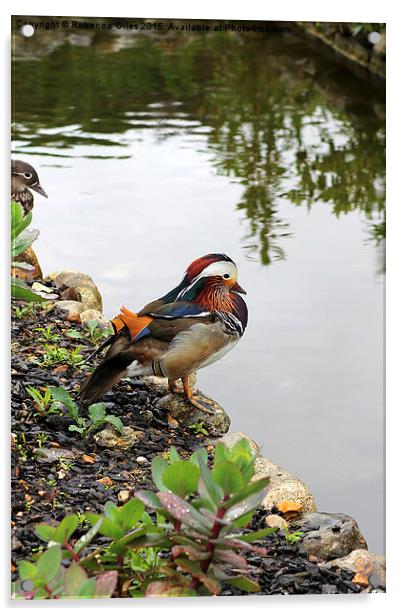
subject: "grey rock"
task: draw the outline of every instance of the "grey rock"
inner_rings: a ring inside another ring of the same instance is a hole
[[[54,281],[58,288],[65,288],[62,293],[63,300],[68,301],[76,301],[81,303],[82,307],[80,313],[89,309],[93,309],[102,312],[102,299],[96,285],[90,276],[81,272],[74,270],[64,270],[64,271],[51,274],[47,279]]]
[[[144,422],[148,424],[152,422],[154,416],[152,411],[148,409],[143,409],[145,410],[141,410],[139,414],[141,418]]]
[[[222,407],[212,399],[206,396],[201,392],[197,392],[206,400],[208,405],[214,413],[212,414],[206,413],[198,409],[185,399],[182,394],[174,394],[170,393],[162,398],[159,402],[159,406],[164,409],[182,426],[189,426],[202,420],[207,430],[212,428],[220,434],[226,433],[229,429],[230,425],[230,418]]]
[[[255,460],[255,473],[253,479],[257,479],[268,476],[270,477],[270,481],[268,493],[262,502],[262,506],[270,512],[274,506],[277,507],[282,501],[292,501],[298,503],[302,506],[304,512],[313,512],[317,510],[313,495],[307,485],[294,475],[276,464],[271,459],[260,457]]]
[[[325,568],[334,567],[352,572],[357,576],[361,576],[367,579],[371,588],[378,589],[385,589],[386,585],[386,564],[385,557],[378,554],[372,553],[365,549],[355,549],[346,556],[331,561],[326,563],[322,563],[318,566]]]
[[[66,459],[71,459],[75,458],[75,454],[71,451],[66,449],[60,448],[37,448],[33,450],[37,456],[39,462],[51,464],[57,461],[61,458]]]
[[[95,310],[101,313],[103,308],[101,295],[96,287],[88,286],[75,286],[74,289],[78,299],[83,305],[83,311],[90,310]]]
[[[261,451],[259,445],[252,439],[244,433],[239,431],[230,431],[218,440],[223,442],[228,448],[232,448],[238,441],[242,439],[246,439],[253,453],[257,456],[261,456]]]
[[[102,313],[98,310],[94,309],[85,309],[80,315],[81,323],[85,324],[86,322],[91,321],[96,321],[101,328],[105,328],[111,325],[110,321],[104,317]]]
[[[64,270],[61,272],[56,272],[49,275],[47,279],[53,280],[58,287],[62,287],[62,286],[75,288],[76,287],[87,286],[91,286],[96,288],[96,285],[90,276],[79,271],[75,270]]]
[[[55,303],[56,311],[60,313],[62,317],[69,321],[76,322],[80,322],[80,315],[83,310],[83,306],[81,302],[70,300],[62,300]]]
[[[353,550],[367,548],[367,544],[365,539],[361,533],[357,524],[353,517],[340,513],[305,513],[298,519],[290,522],[291,529],[295,530],[307,528],[302,540],[302,544],[308,554],[316,556],[321,559],[326,560],[336,559],[346,556]]]
[[[123,429],[123,434],[121,434],[116,430],[110,426],[95,434],[94,439],[97,445],[103,447],[111,449],[113,448],[125,450],[131,448],[143,439],[144,435],[144,432],[140,430],[135,430],[127,425]]]

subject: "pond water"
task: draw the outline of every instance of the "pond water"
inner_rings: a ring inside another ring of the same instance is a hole
[[[49,200],[36,195],[33,223],[41,232],[35,247],[45,273],[70,267],[91,274],[102,293],[106,316],[113,317],[122,303],[135,310],[174,287],[191,260],[208,252],[226,252],[237,262],[249,309],[249,326],[241,343],[226,358],[198,373],[199,386],[229,410],[233,429],[244,431],[261,443],[265,455],[303,478],[315,494],[319,511],[342,511],[356,517],[372,551],[384,551],[383,334],[384,206],[384,101],[381,92],[314,52],[292,35],[260,37],[227,34],[159,36],[39,33],[30,40],[15,37],[13,155],[35,165]]]

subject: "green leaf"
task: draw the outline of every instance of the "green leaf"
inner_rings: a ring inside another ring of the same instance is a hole
[[[124,531],[120,527],[118,524],[107,518],[102,517],[97,514],[87,513],[86,516],[90,523],[95,524],[100,520],[102,520],[101,524],[98,531],[102,536],[105,536],[115,540],[121,539],[124,535]]]
[[[214,456],[214,465],[229,460],[229,451],[228,449],[223,442],[218,442],[215,447]]]
[[[166,490],[166,486],[164,485],[162,480],[162,476],[164,472],[168,467],[168,463],[159,456],[155,456],[152,461],[151,468],[153,481],[155,485],[159,490],[164,491]]]
[[[43,303],[45,300],[41,297],[31,291],[29,287],[22,281],[16,278],[11,278],[11,294],[12,298],[19,300],[30,302],[38,302]]]
[[[204,573],[196,562],[190,560],[184,557],[179,557],[175,559],[175,564],[180,566],[184,570],[190,573],[194,577],[198,578],[212,594],[216,595],[220,593],[221,589],[220,583],[218,581],[215,577],[209,574]]]
[[[212,472],[212,478],[224,491],[225,495],[234,494],[240,491],[244,485],[243,477],[240,471],[233,462],[225,461],[216,464],[215,462]]]
[[[47,582],[50,582],[57,572],[61,563],[62,555],[61,548],[58,544],[50,548],[41,555],[36,564],[38,577],[43,579]]]
[[[208,520],[201,514],[189,503],[173,493],[167,492],[158,492],[157,496],[158,496],[162,504],[166,510],[172,517],[186,525],[197,530],[199,532],[203,533],[211,528],[211,522]]]
[[[106,407],[105,403],[102,402],[90,405],[88,409],[88,413],[92,423],[96,423],[100,421],[105,418],[106,412]]]
[[[104,573],[97,577],[96,582],[94,597],[99,598],[109,598],[113,593],[116,587],[118,579],[118,573],[115,569],[114,571],[108,571]]]
[[[162,474],[162,481],[166,488],[183,498],[196,491],[200,474],[199,467],[189,461],[180,460],[171,464],[170,464]]]
[[[33,579],[36,577],[37,573],[37,567],[32,563],[28,561],[24,560],[18,564],[18,570],[19,576],[22,580]]]
[[[145,508],[144,503],[139,500],[140,499],[133,498],[124,505],[118,508],[118,511],[114,521],[117,523],[126,531],[133,528],[140,519]]]
[[[202,460],[206,466],[208,462],[208,454],[207,449],[203,448],[194,452],[189,459],[191,462],[200,466],[200,460]]]
[[[229,583],[229,584],[247,592],[256,592],[260,591],[260,587],[258,583],[245,576],[239,576],[232,578],[226,578],[225,581]]]
[[[197,592],[193,589],[187,587],[181,586],[176,582],[168,580],[164,580],[162,581],[151,581],[146,588],[145,597],[149,598],[156,597],[174,597],[193,596],[197,596]]]
[[[91,529],[80,538],[76,542],[74,546],[74,552],[78,554],[80,553],[80,551],[88,545],[99,531],[103,521],[102,517],[94,523]]]
[[[203,500],[206,501],[210,500],[213,505],[213,511],[223,498],[223,491],[221,487],[214,481],[212,474],[201,455],[198,459],[200,471],[201,476],[199,480],[198,489],[200,495]]]
[[[64,598],[74,598],[78,596],[79,591],[81,587],[86,581],[88,577],[85,571],[81,566],[76,563],[72,563],[65,572],[64,579]]]
[[[65,334],[69,337],[75,339],[80,339],[84,338],[84,336],[80,331],[76,330],[70,330]]]
[[[60,387],[50,387],[50,392],[54,401],[59,402],[65,406],[68,410],[71,417],[76,420],[79,416],[79,412],[78,407],[68,392],[64,388]]]
[[[176,447],[172,446],[170,449],[169,454],[169,463],[171,464],[178,461],[181,461],[181,458],[177,451]]]
[[[113,521],[117,522],[118,512],[118,506],[112,501],[107,501],[104,506],[104,511],[106,518],[107,518]]]
[[[93,598],[95,594],[96,585],[96,581],[92,578],[93,579],[87,579],[80,587],[77,592],[76,597],[77,598]]]
[[[11,203],[11,239],[12,241],[31,223],[32,219],[32,213],[30,212],[26,215],[24,215],[24,211],[21,205],[13,200]]]
[[[123,434],[124,430],[124,425],[119,417],[112,415],[107,415],[104,419],[105,422],[107,422],[115,427],[117,431],[121,434]]]
[[[62,521],[57,527],[53,536],[53,541],[63,544],[69,539],[74,532],[78,526],[79,521],[77,515],[72,514],[65,517]]]
[[[32,245],[32,244],[37,238],[39,234],[39,230],[35,229],[25,229],[11,242],[11,255],[13,258],[23,253],[26,249]]]
[[[52,540],[56,531],[56,527],[46,524],[39,524],[35,526],[35,532],[37,536],[41,539],[46,542],[48,542]]]
[[[143,502],[149,509],[160,510],[164,508],[158,497],[155,493],[149,490],[139,490],[135,492],[135,496]]]
[[[232,522],[237,519],[251,511],[255,509],[261,502],[264,498],[268,490],[267,486],[261,490],[250,495],[233,506],[227,509],[224,518],[225,522]]]
[[[251,482],[235,495],[230,498],[225,504],[225,508],[228,509],[240,502],[244,500],[254,493],[263,491],[267,487],[269,483],[270,479],[269,477],[263,477],[255,481]]]

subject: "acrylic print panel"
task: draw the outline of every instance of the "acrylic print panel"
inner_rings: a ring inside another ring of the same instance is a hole
[[[17,16],[12,19],[12,507],[12,597],[52,599],[269,594],[354,594],[385,590],[383,495],[383,307],[385,212],[385,25],[368,23],[299,23]]]

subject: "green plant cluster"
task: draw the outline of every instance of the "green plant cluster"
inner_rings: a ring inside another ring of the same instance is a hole
[[[39,235],[39,231],[35,229],[27,229],[32,220],[32,215],[30,212],[25,216],[22,206],[14,201],[11,201],[11,257],[12,259],[11,266],[24,270],[32,270],[33,266],[25,262],[15,261],[15,258],[19,256],[27,250]],[[15,277],[11,277],[11,296],[15,299],[31,302],[43,302],[44,300],[39,296],[31,291],[25,282]]]
[[[259,591],[259,584],[251,578],[245,554],[250,551],[265,556],[266,550],[255,542],[276,530],[269,528],[250,533],[246,528],[252,518],[254,511],[266,494],[269,478],[252,481],[255,457],[245,438],[229,449],[222,443],[216,444],[212,469],[208,465],[208,454],[205,448],[198,450],[187,460],[181,458],[175,448],[171,448],[168,461],[156,456],[152,463],[152,475],[157,491],[140,490],[121,508],[111,501],[105,504],[103,514],[85,513],[85,518],[91,526],[80,538],[74,540],[81,518],[77,514],[68,515],[57,527],[42,523],[36,526],[36,535],[47,544],[47,550],[33,560],[20,562],[18,566],[19,580],[13,587],[14,596],[28,599],[74,597],[125,596],[144,597],[214,595],[220,594],[224,585],[231,585],[248,592]],[[97,545],[95,539],[97,535],[107,538]]]
[[[107,414],[105,403],[97,403],[93,404],[88,407],[88,418],[81,417],[80,409],[66,389],[62,387],[46,387],[43,393],[38,389],[33,386],[29,386],[25,389],[33,400],[36,411],[41,415],[45,415],[59,413],[64,407],[74,423],[68,427],[69,431],[79,433],[80,437],[85,440],[106,424],[112,425],[119,433],[123,433],[123,424],[119,417]]]

